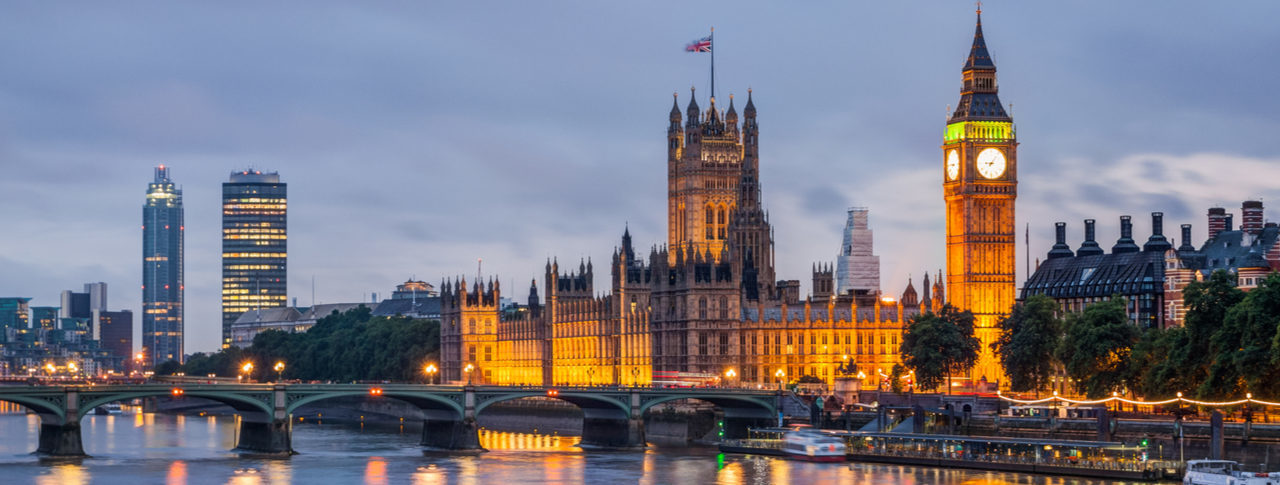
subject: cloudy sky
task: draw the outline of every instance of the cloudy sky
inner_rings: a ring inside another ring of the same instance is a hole
[[[361,301],[413,276],[437,283],[443,275],[474,274],[479,257],[486,272],[523,291],[548,258],[606,261],[626,223],[642,248],[665,240],[665,127],[673,90],[684,107],[692,84],[705,108],[708,91],[707,55],[681,52],[683,45],[716,27],[717,95],[744,94],[753,87],[760,118],[763,196],[776,229],[779,277],[807,280],[812,261],[833,261],[848,205],[869,206],[887,293],[943,265],[942,136],[946,108],[959,98],[960,70],[972,39],[975,6],[967,1],[861,2],[306,2],[26,2],[0,5],[0,202],[7,230],[0,240],[0,296],[33,296],[33,305],[56,305],[59,291],[94,281],[109,282],[111,307],[132,309],[140,327],[141,205],[154,166],[164,162],[186,193],[187,350],[215,349],[219,331],[220,186],[231,171],[251,167],[278,171],[289,186],[289,289],[302,305],[317,302]],[[1118,215],[1134,214],[1136,238],[1147,237],[1150,211],[1165,211],[1167,234],[1189,221],[1202,241],[1206,208],[1222,204],[1236,213],[1243,198],[1280,201],[1280,157],[1274,141],[1280,128],[1279,2],[1160,1],[1021,2],[992,0],[984,5],[984,31],[999,72],[1002,101],[1012,106],[1020,140],[1019,232],[1030,223],[1032,259],[1048,251],[1054,221],[1068,221],[1070,242],[1079,245],[1082,218],[1096,217],[1104,247],[1118,235]]]

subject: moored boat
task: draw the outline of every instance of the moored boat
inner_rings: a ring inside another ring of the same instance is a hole
[[[827,462],[846,461],[846,445],[842,439],[811,429],[799,428],[785,432],[783,439],[782,451],[789,457],[802,460]]]
[[[1238,462],[1227,460],[1191,460],[1187,462],[1183,480],[1184,485],[1280,485],[1280,472],[1249,472],[1242,470]]]

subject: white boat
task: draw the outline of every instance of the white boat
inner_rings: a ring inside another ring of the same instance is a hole
[[[98,407],[94,409],[95,414],[99,415],[118,414],[123,414],[123,406],[119,403],[113,402]]]
[[[1280,485],[1280,472],[1247,472],[1242,470],[1238,462],[1226,460],[1192,460],[1187,462],[1183,480],[1183,485]]]
[[[784,433],[782,449],[787,456],[792,458],[809,461],[821,461],[830,462],[846,460],[846,445],[840,438],[834,437],[813,429],[799,428]]]

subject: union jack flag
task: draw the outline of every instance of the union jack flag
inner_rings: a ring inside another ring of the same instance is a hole
[[[689,52],[712,52],[712,38],[709,36],[697,40],[690,43],[686,46],[685,50]]]

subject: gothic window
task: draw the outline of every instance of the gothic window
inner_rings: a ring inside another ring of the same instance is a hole
[[[729,355],[729,337],[728,333],[721,333],[719,339],[720,351],[720,355]]]
[[[699,332],[698,339],[698,351],[699,355],[707,355],[708,351],[707,346],[707,340],[708,340],[706,332]]]
[[[699,299],[699,319],[707,319],[707,298],[703,297]]]
[[[720,313],[719,318],[724,319],[729,319],[729,311],[728,298],[723,296],[720,299],[719,306],[720,304],[719,313]]]
[[[476,362],[476,349],[474,345],[470,345],[468,348],[468,362]]]
[[[490,346],[485,346],[484,349],[484,361],[487,362],[492,361],[492,347]]]
[[[466,333],[471,334],[472,332],[473,334],[476,327],[476,322],[474,318],[470,318],[472,319],[469,319],[468,324],[466,329]]]

